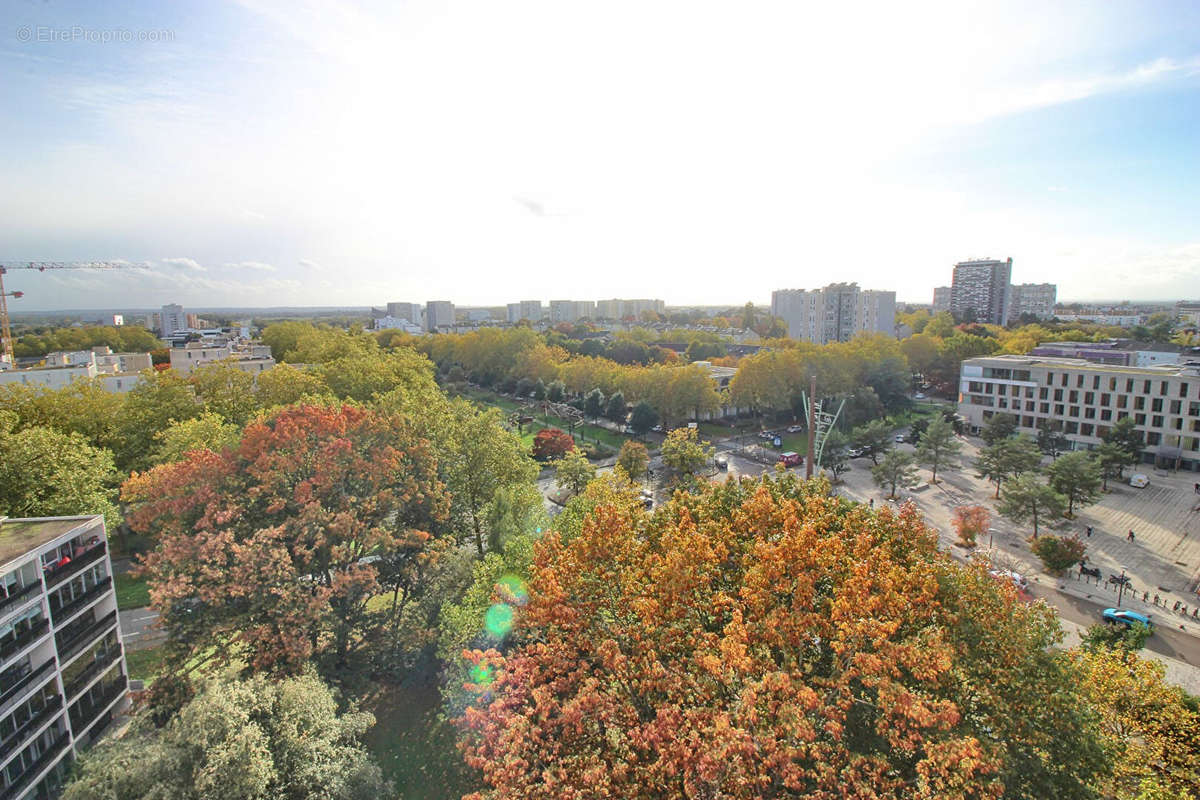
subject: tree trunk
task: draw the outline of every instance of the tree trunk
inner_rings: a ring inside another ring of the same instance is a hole
[[[1001,482],[998,478],[995,482],[996,488],[994,495],[994,499],[998,499],[1001,486]]]
[[[1036,539],[1038,536],[1038,516],[1036,507],[1034,507],[1032,514],[1033,526],[1034,538]]]

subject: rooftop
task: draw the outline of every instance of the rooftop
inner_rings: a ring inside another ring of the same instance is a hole
[[[4,564],[20,557],[26,553],[77,529],[85,528],[102,518],[97,515],[69,517],[11,519],[0,517],[0,564]]]
[[[1005,366],[1038,366],[1092,370],[1107,373],[1112,372],[1150,377],[1195,377],[1200,374],[1200,368],[1193,364],[1161,364],[1143,367],[1125,366],[1100,363],[1075,358],[1014,354],[1000,354],[966,359],[963,363],[990,362],[999,362]]]

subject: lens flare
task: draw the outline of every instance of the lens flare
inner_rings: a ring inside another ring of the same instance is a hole
[[[498,638],[502,638],[511,630],[514,616],[512,607],[505,603],[498,603],[491,606],[485,614],[485,627],[489,633]]]
[[[485,662],[480,662],[472,667],[470,671],[471,682],[476,685],[481,687],[485,687],[491,684],[494,678],[492,668]]]
[[[525,581],[518,576],[512,574],[503,576],[497,581],[497,585],[501,588],[501,594],[505,599],[518,605],[524,605],[528,599],[528,591]]]

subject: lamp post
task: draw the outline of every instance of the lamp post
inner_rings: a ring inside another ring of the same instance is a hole
[[[1119,583],[1117,603],[1117,607],[1120,608],[1122,603],[1123,593],[1126,583],[1126,574],[1127,568],[1122,566],[1121,578]]]
[[[991,550],[993,546],[993,534],[998,531],[994,528],[989,527],[988,531],[989,535],[989,550]]]

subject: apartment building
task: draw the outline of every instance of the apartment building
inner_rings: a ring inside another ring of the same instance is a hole
[[[856,283],[839,283],[809,291],[798,289],[777,290],[772,293],[771,314],[786,322],[789,337],[821,344],[836,341],[848,341],[860,332],[879,332],[894,336],[895,316],[895,292],[860,289]]]
[[[541,300],[527,300],[507,304],[507,320],[510,324],[514,324],[522,320],[527,320],[531,322],[539,322],[543,317],[543,310]]]
[[[934,291],[931,311],[934,314],[951,311],[952,287],[948,286],[935,287]]]
[[[196,369],[205,365],[220,361],[229,361],[242,370],[256,374],[273,367],[276,363],[268,346],[254,343],[235,343],[231,341],[214,340],[207,341],[192,341],[177,343],[169,349],[171,368],[183,376],[188,376]]]
[[[423,325],[424,317],[424,310],[420,304],[408,302],[388,302],[386,305],[386,315],[391,318],[407,320],[408,322],[419,326]]]
[[[152,359],[148,353],[113,353],[105,345],[90,350],[49,353],[45,365],[22,369],[0,370],[0,385],[10,383],[49,389],[63,389],[76,380],[102,379],[106,389],[119,392],[128,391],[140,380],[141,372],[152,367]]]
[[[964,360],[961,368],[958,411],[972,429],[978,429],[996,413],[1008,413],[1018,420],[1018,431],[1035,436],[1040,426],[1062,431],[1076,449],[1092,449],[1116,421],[1131,416],[1145,440],[1143,459],[1200,471],[1200,362],[1142,367],[1101,364],[1078,359],[1023,355],[999,355]]]
[[[428,301],[425,310],[425,331],[430,332],[435,332],[439,329],[448,329],[453,327],[455,323],[455,305],[448,301]]]
[[[974,317],[977,322],[1007,326],[1010,314],[1012,258],[1003,261],[988,259],[970,260],[954,264],[951,292],[950,310],[958,318]]]
[[[103,519],[99,515],[33,519],[0,519],[0,797],[9,800],[55,797],[78,751],[95,741],[112,719],[129,705],[126,669]]]
[[[163,305],[157,321],[159,331],[162,338],[169,337],[188,328],[187,315],[183,307],[177,304]]]
[[[1055,284],[1044,283],[1040,284],[1016,284],[1011,287],[1010,302],[1010,318],[1015,319],[1026,313],[1040,319],[1048,319],[1053,318],[1057,295],[1057,288]]]
[[[635,320],[640,320],[644,312],[665,313],[665,302],[660,299],[614,299],[596,301],[595,315],[596,319],[620,320],[631,318]]]
[[[568,322],[576,322],[583,319],[595,319],[597,312],[597,306],[596,301],[551,300],[549,304],[549,314],[551,323]]]

